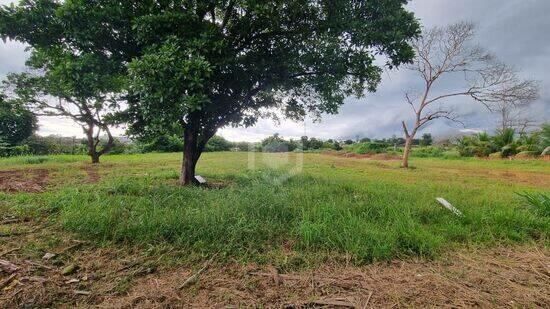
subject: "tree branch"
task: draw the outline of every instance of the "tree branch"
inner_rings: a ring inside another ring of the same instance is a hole
[[[406,138],[409,138],[410,136],[410,135],[407,128],[405,121],[402,121],[402,124],[403,128]]]

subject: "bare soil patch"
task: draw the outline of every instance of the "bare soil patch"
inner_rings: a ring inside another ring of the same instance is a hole
[[[179,287],[202,266],[186,267],[171,267],[157,262],[164,256],[170,256],[170,250],[147,256],[139,249],[108,247],[98,248],[79,241],[64,238],[57,248],[48,250],[56,256],[43,260],[44,252],[29,253],[22,247],[52,231],[29,226],[28,231],[2,244],[0,259],[16,265],[17,271],[0,270],[0,307],[62,307],[69,306],[111,308],[164,308],[181,307],[204,308],[249,307],[289,308],[370,308],[433,307],[481,307],[486,308],[509,307],[531,307],[548,308],[550,304],[550,249],[535,244],[478,250],[472,249],[451,253],[436,261],[417,259],[382,262],[359,267],[338,263],[324,265],[314,269],[287,273],[281,273],[271,265],[213,264],[204,271],[196,283],[182,289]],[[62,275],[69,265],[76,265],[75,271]]]
[[[101,176],[99,170],[99,166],[95,165],[86,165],[81,168],[86,172],[87,177],[84,181],[84,183],[91,184],[99,182],[101,180]]]
[[[0,171],[0,191],[10,193],[25,192],[32,193],[44,191],[49,182],[49,171],[46,169],[28,169],[26,170],[12,170]]]
[[[446,174],[451,173],[455,175],[461,175],[472,176],[511,183],[530,185],[532,186],[546,188],[550,187],[550,175],[541,173],[522,171],[500,170],[481,168],[474,169],[470,168],[457,169],[455,168],[448,168],[430,167],[430,169],[434,169],[442,171]]]
[[[394,155],[385,153],[375,154],[360,154],[348,152],[344,152],[326,151],[328,152],[323,152],[323,154],[328,155],[347,158],[362,159],[368,159],[384,161],[396,161],[401,160],[401,157]]]
[[[108,307],[157,307],[168,307],[178,304],[186,304],[196,307],[255,307],[260,305],[281,308],[342,307],[358,308],[373,307],[426,307],[439,306],[462,307],[548,307],[550,303],[550,255],[538,248],[500,248],[492,250],[473,252],[464,252],[447,257],[444,261],[433,262],[396,260],[390,263],[379,263],[363,267],[324,266],[315,270],[281,275],[271,267],[250,265],[246,267],[234,265],[224,268],[215,268],[206,273],[197,286],[181,291],[177,288],[183,280],[193,274],[187,269],[180,269],[139,279],[127,295],[105,299],[101,304]]]

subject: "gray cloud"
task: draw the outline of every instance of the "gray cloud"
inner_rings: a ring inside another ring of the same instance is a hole
[[[521,69],[523,77],[541,81],[542,90],[541,99],[531,106],[530,111],[542,121],[550,121],[550,72],[550,40],[548,39],[550,30],[550,1],[544,0],[460,0],[414,0],[408,5],[425,27],[440,26],[463,20],[474,22],[478,25],[478,42],[502,60]],[[269,120],[261,120],[252,128],[224,128],[219,133],[232,140],[244,140],[255,141],[277,132],[284,136],[297,137],[305,134],[322,138],[355,138],[356,136],[387,137],[394,135],[402,135],[400,124],[401,120],[411,120],[410,107],[403,102],[403,93],[417,83],[417,79],[408,72],[403,70],[385,73],[378,91],[361,99],[349,98],[342,107],[338,115],[325,115],[320,123],[283,121],[277,124]],[[483,107],[470,101],[461,99],[450,102],[462,116],[468,130],[489,130],[495,127],[497,119]],[[15,42],[0,45],[0,79],[8,72],[24,70],[25,53],[23,45]],[[81,129],[66,120],[50,118],[41,120],[41,134],[57,133],[63,135],[81,135]],[[443,137],[465,129],[450,122],[441,120],[434,122],[423,130]],[[452,83],[442,83],[440,89],[445,90]],[[0,0],[0,5],[12,2],[11,0]]]
[[[550,10],[550,1],[542,0],[486,0],[482,1],[474,0],[413,0],[408,7],[415,13],[425,27],[442,26],[459,21],[470,21],[476,23],[478,30],[477,42],[485,48],[507,63],[521,70],[522,77],[541,81],[541,98],[530,107],[530,111],[541,121],[550,121],[550,76],[548,72],[550,65],[550,41],[547,36],[550,31],[550,20],[547,15]],[[325,116],[320,124],[307,123],[308,135],[326,138],[353,138],[357,136],[386,137],[393,135],[402,136],[400,121],[412,119],[408,104],[404,104],[403,93],[417,83],[417,78],[409,72],[403,70],[386,74],[377,92],[359,100],[348,99],[338,115]],[[482,106],[468,100],[458,99],[447,103],[454,107],[462,116],[467,130],[492,130],[496,125],[497,119]],[[236,129],[232,128],[221,130],[226,137],[257,140],[259,133],[267,135],[276,132],[294,137],[304,125],[287,122],[277,126],[266,120],[259,123],[256,127],[245,129]],[[423,132],[432,132],[439,136],[445,136],[459,132],[466,129],[449,121],[439,120],[424,128]],[[452,87],[452,82],[440,84],[439,91],[444,91]]]

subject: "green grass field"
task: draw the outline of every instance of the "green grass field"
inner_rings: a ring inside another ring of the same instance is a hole
[[[48,170],[48,179],[45,191],[41,193],[0,193],[0,211],[32,220],[45,220],[62,230],[81,238],[98,242],[98,246],[121,244],[140,247],[169,246],[182,250],[189,261],[204,259],[217,253],[220,258],[273,263],[290,267],[308,265],[346,257],[358,264],[398,257],[420,256],[430,258],[459,247],[534,242],[548,244],[550,218],[528,206],[516,193],[548,193],[550,186],[550,163],[541,160],[509,161],[414,159],[410,170],[400,169],[398,161],[382,161],[346,158],[321,154],[295,154],[206,153],[199,162],[198,173],[206,177],[214,188],[180,188],[176,184],[182,154],[115,155],[103,157],[100,167],[92,167],[84,156],[19,157],[0,160],[0,171],[23,171],[31,180],[34,169]],[[457,217],[436,202],[435,197],[443,197],[464,213],[464,217]]]

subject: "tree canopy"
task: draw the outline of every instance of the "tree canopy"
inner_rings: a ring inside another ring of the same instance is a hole
[[[24,107],[23,105],[16,101],[12,100],[7,100],[4,95],[0,93],[0,141],[12,145],[16,145],[30,136],[38,129],[37,120],[33,113]]]

